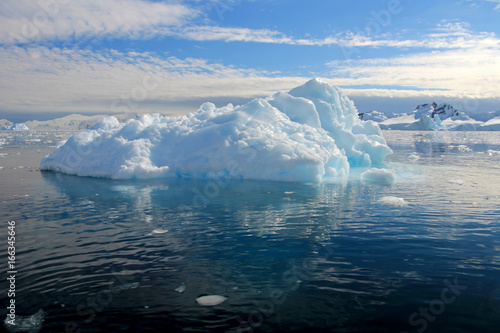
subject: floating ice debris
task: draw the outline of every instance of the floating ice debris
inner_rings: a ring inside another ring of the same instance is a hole
[[[14,320],[11,319],[8,314],[4,322],[6,329],[10,332],[19,332],[38,333],[41,329],[46,315],[45,310],[41,309],[34,314],[30,316],[22,316],[16,315]]]
[[[160,234],[167,233],[168,231],[167,229],[159,228],[160,229],[155,229],[151,232],[155,234]]]
[[[459,151],[466,152],[472,151],[473,150],[468,147],[469,146],[464,145],[460,145],[457,147]]]
[[[173,290],[176,291],[179,293],[183,293],[186,289],[186,285],[183,281],[176,289]]]
[[[466,182],[464,180],[460,179],[449,179],[449,181],[448,179],[449,183],[460,185],[462,185]]]
[[[401,198],[393,196],[384,196],[386,197],[382,197],[380,200],[381,203],[386,206],[403,207],[406,203],[404,199],[405,198]]]
[[[392,169],[380,169],[372,168],[361,174],[361,180],[366,182],[373,183],[392,183],[395,181],[396,175],[394,170]]]
[[[418,160],[419,159],[421,158],[419,156],[415,154],[412,154],[408,156],[408,159],[414,161]]]
[[[218,295],[207,295],[205,296],[197,297],[196,302],[199,304],[203,306],[215,306],[220,304],[227,300],[227,297],[222,296]]]
[[[139,287],[139,282],[131,282],[133,283],[128,283],[119,285],[113,288],[112,290],[113,292],[125,290],[134,289]]]
[[[197,112],[178,117],[164,117],[158,114],[146,115],[120,123],[116,117],[102,118],[92,127],[73,136],[53,152],[42,159],[39,169],[56,171],[82,176],[106,177],[116,179],[139,179],[171,177],[194,178],[210,178],[214,177],[304,182],[319,182],[330,179],[346,177],[351,167],[368,167],[373,163],[381,163],[391,152],[378,125],[371,121],[361,121],[355,106],[340,89],[318,79],[314,79],[289,91],[278,93],[266,99],[256,99],[242,106],[235,107],[230,104],[220,108],[211,103],[204,103]]]

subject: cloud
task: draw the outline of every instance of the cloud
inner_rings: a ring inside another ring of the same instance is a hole
[[[204,101],[229,101],[268,96],[276,91],[290,89],[305,82],[309,77],[283,76],[279,73],[236,68],[204,59],[171,57],[147,52],[106,50],[96,51],[73,48],[0,46],[0,72],[2,76],[0,83],[0,109],[27,111],[35,110],[85,112],[90,111],[107,113],[111,112],[142,111],[155,112],[166,111],[168,105],[190,101],[192,110]],[[426,100],[429,96],[459,98],[466,96],[472,98],[500,98],[500,52],[498,46],[473,49],[455,49],[397,56],[389,58],[338,60],[329,62],[330,71],[327,75],[330,83],[343,87],[350,96],[387,97],[421,97]]]
[[[40,47],[23,48],[15,46],[0,47],[0,71],[3,77],[0,83],[0,109],[29,111],[33,110],[68,111],[96,111],[105,113],[114,112],[140,111],[153,102],[155,109],[146,111],[164,111],[162,104],[192,100],[202,102],[227,97],[250,98],[258,96],[264,97],[276,90],[286,90],[303,83],[306,79],[298,77],[277,77],[272,73],[261,71],[239,69],[201,59],[191,58],[182,59],[174,57],[163,58],[151,53],[130,52],[124,53],[112,50],[107,50],[98,52],[87,50]]]
[[[477,98],[500,98],[500,50],[496,48],[479,48],[477,49],[437,51],[387,58],[339,61],[333,61],[328,64],[332,69],[331,76],[336,77],[339,85],[348,86],[358,86],[362,85],[371,86],[413,87],[413,91],[420,93],[419,91],[434,91],[439,94],[456,97],[461,97],[465,96]],[[403,94],[399,90],[397,94]]]
[[[277,73],[236,68],[197,58],[162,57],[154,53],[142,52],[120,52],[113,50],[94,51],[88,50],[41,47],[24,48],[15,46],[0,47],[0,71],[3,77],[0,83],[0,109],[12,111],[31,111],[98,112],[102,113],[121,112],[165,112],[176,114],[191,112],[204,102],[209,101],[221,105],[229,102],[242,103],[256,97],[266,97],[277,91],[286,91],[307,81],[308,77],[281,76]],[[417,99],[421,101],[449,99],[473,98],[484,99],[499,97],[500,70],[493,53],[483,54],[484,50],[478,50],[475,54],[462,50],[443,51],[382,59],[338,61],[329,63],[333,71],[326,81],[342,87],[351,98],[368,98],[372,101],[378,101],[374,107],[381,103],[388,110],[392,110],[386,99],[409,99],[414,103]],[[365,101],[365,108],[373,107]],[[385,102],[376,98],[386,98]]]
[[[303,46],[338,46],[344,48],[348,54],[353,54],[361,48],[367,47],[376,48],[384,47],[397,48],[461,49],[483,46],[500,45],[500,41],[496,37],[494,33],[478,32],[473,32],[468,29],[469,25],[464,22],[441,22],[432,32],[422,36],[418,39],[390,38],[386,35],[381,35],[372,37],[362,33],[355,33],[349,30],[322,38],[298,38],[284,34],[278,31],[266,29],[255,29],[231,27],[207,26],[185,26],[164,30],[162,34],[173,36],[187,40],[200,41],[247,42],[281,44]]]
[[[419,48],[435,50],[450,49],[470,49],[488,47],[500,47],[500,41],[494,33],[482,32],[474,32],[469,29],[470,25],[465,22],[451,22],[443,21],[429,33],[421,35],[418,39],[406,38],[391,38],[387,35],[369,36],[365,34],[346,31],[322,38],[296,38],[277,31],[265,29],[256,29],[210,26],[193,26],[170,29],[165,34],[189,40],[202,41],[247,42],[281,44],[303,46],[339,46],[344,52],[346,58],[359,54],[363,48],[377,48],[414,49]]]
[[[427,52],[406,53],[388,58],[357,59],[335,60],[327,64],[332,70],[330,75],[337,78],[337,84],[354,88],[363,86],[371,88],[358,89],[353,93],[375,96],[406,96],[411,97],[425,94],[431,96],[445,96],[457,98],[465,97],[474,98],[500,98],[500,41],[494,33],[475,32],[471,31],[469,23],[457,21],[453,22],[443,21],[434,28],[432,32],[417,40],[407,40],[400,44],[396,43],[390,44],[388,39],[384,46],[399,46],[418,47],[431,50]],[[397,90],[382,88],[388,86],[401,88]]]
[[[421,48],[436,49],[467,48],[480,44],[499,43],[492,33],[472,33],[466,23],[456,22],[443,22],[431,33],[416,39],[399,37],[395,38],[382,34],[373,35],[363,32],[343,31],[319,38],[305,38],[290,36],[275,30],[237,27],[224,27],[203,18],[203,9],[207,10],[207,5],[197,4],[194,8],[180,2],[152,2],[141,0],[88,0],[84,2],[65,0],[3,0],[0,4],[0,44],[24,44],[33,42],[62,41],[98,38],[148,39],[168,36],[193,41],[253,42],[258,43],[312,46],[340,46],[350,55],[364,47],[377,48],[381,47],[402,48]],[[218,2],[210,2],[211,6],[215,6]]]
[[[221,26],[207,19],[202,10],[207,3],[200,1],[191,1],[192,7],[181,1],[162,2],[138,0],[77,1],[63,0],[2,0],[0,4],[0,69],[0,110],[32,110],[101,111],[105,113],[127,109],[139,110],[152,103],[158,112],[168,103],[188,101],[205,101],[266,96],[278,90],[286,90],[303,83],[310,78],[283,76],[279,73],[237,68],[201,58],[181,58],[139,51],[83,50],[71,42],[89,39],[148,39],[167,36],[197,42],[210,41],[260,43],[305,46],[339,46],[344,52],[345,59],[328,62],[326,71],[319,75],[332,77],[331,83],[346,87],[350,95],[357,96],[412,97],[432,96],[500,98],[500,39],[493,33],[471,31],[469,23],[457,21],[442,21],[432,29],[419,33],[406,31],[372,35],[343,31],[319,38],[290,36],[276,30]],[[365,48],[390,48],[403,54],[389,58],[360,59],[354,58]],[[61,44],[71,46],[67,48],[54,47]],[[50,43],[55,41],[70,42],[66,43]]]
[[[181,4],[173,3],[152,2],[136,0],[108,0],[104,1],[96,0],[77,1],[65,0],[41,0],[37,1],[23,0],[3,0],[0,4],[0,43],[26,43],[36,41],[68,40],[73,38],[110,37],[130,38],[134,39],[151,37],[167,27],[176,27],[184,25],[191,19],[199,15],[199,11]]]
[[[165,33],[180,38],[196,41],[213,41],[236,42],[251,42],[262,43],[285,44],[297,44],[294,39],[279,32],[266,29],[259,29],[239,28],[212,26],[192,26],[180,28],[175,31],[172,29]]]
[[[443,21],[429,32],[420,35],[418,39],[412,38],[390,38],[386,36],[381,36],[374,38],[361,34],[355,34],[349,31],[340,36],[332,40],[332,43],[337,43],[346,49],[346,54],[351,55],[359,53],[359,48],[364,47],[370,47],[375,48],[386,47],[403,49],[418,48],[439,50],[446,49],[470,49],[484,47],[500,47],[500,41],[494,33],[480,32],[474,32],[469,29],[470,25],[466,22],[451,22]]]
[[[488,0],[486,1],[495,3],[499,4],[495,7],[496,10],[500,10],[500,0]]]

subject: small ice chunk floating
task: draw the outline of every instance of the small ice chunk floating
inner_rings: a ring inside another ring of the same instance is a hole
[[[220,304],[226,301],[227,297],[219,295],[204,295],[206,296],[201,296],[196,299],[196,301],[199,305],[206,306],[215,306]]]

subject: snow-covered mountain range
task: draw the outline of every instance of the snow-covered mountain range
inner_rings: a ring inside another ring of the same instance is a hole
[[[360,113],[360,118],[364,120],[371,120],[377,122],[382,129],[403,130],[441,130],[464,131],[495,131],[500,130],[500,111],[476,112],[469,114],[457,109],[449,104],[438,104],[433,102],[418,105],[413,111],[407,113],[393,114],[388,114],[378,111],[373,111],[365,113]]]
[[[70,115],[54,119],[43,121],[33,120],[24,122],[20,124],[15,124],[7,119],[0,119],[0,130],[12,130],[16,131],[35,130],[47,131],[56,130],[81,130],[92,127],[96,122],[97,120],[110,115],[91,115],[93,116],[77,114]],[[129,113],[127,114],[113,114],[113,116],[122,122],[128,119],[136,119],[141,115]]]

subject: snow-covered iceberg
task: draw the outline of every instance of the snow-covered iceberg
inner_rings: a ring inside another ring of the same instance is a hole
[[[16,125],[8,126],[1,128],[2,130],[17,131],[29,131],[30,129],[24,124],[14,124]]]
[[[329,179],[347,176],[351,166],[369,166],[383,161],[386,156],[392,153],[381,133],[379,126],[373,122],[360,120],[354,104],[337,88],[316,78],[286,93],[280,92],[265,99],[256,99],[242,106],[234,107],[230,104],[220,108],[211,103],[204,103],[198,111],[188,115],[174,118],[164,117],[157,114],[147,115],[121,123],[114,117],[102,118],[92,127],[73,136],[53,152],[42,159],[40,169],[57,171],[82,176],[106,177],[120,179],[172,177],[205,178],[231,178],[310,182],[318,182]]]

